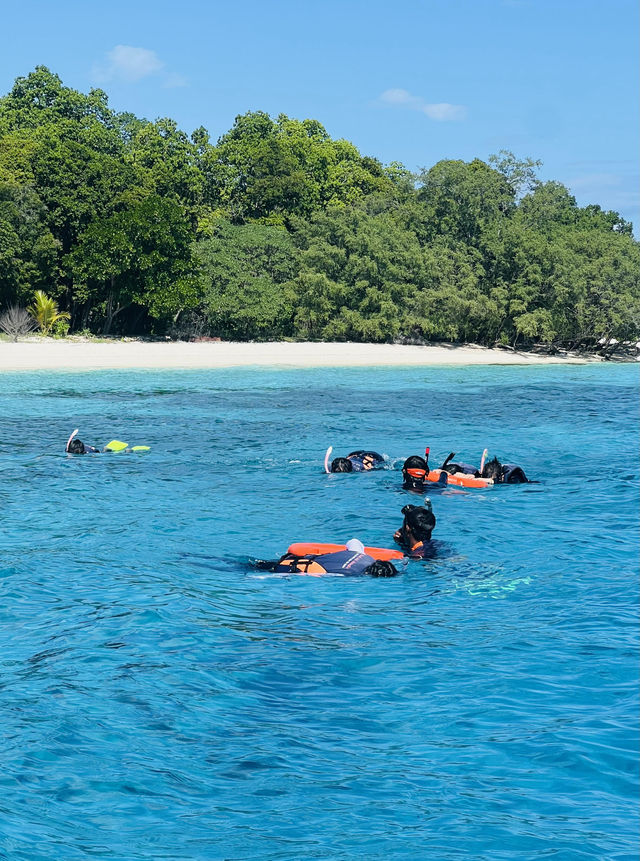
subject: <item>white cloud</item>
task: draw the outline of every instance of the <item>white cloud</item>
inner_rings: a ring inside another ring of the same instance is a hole
[[[116,80],[128,83],[132,83],[159,72],[164,68],[164,64],[157,56],[155,52],[144,48],[122,45],[118,45],[106,54],[106,63],[101,64],[94,67],[94,77],[101,82]]]
[[[385,91],[379,96],[379,101],[390,106],[402,107],[424,113],[432,120],[442,122],[463,120],[467,112],[466,106],[447,103],[428,103],[424,98],[413,95],[406,90],[398,88],[393,88]]]
[[[173,73],[167,75],[164,81],[163,87],[168,89],[179,88],[188,86],[188,80],[185,76],[178,74]]]
[[[435,104],[424,104],[421,109],[432,119],[438,121],[455,121],[463,119],[466,115],[466,110],[465,106],[446,103],[437,103]]]
[[[411,96],[409,92],[403,89],[389,89],[382,93],[380,97],[380,100],[388,104],[393,104],[406,105],[416,101],[416,98]]]

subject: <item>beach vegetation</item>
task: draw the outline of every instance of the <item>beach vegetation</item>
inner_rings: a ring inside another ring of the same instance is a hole
[[[0,330],[10,337],[16,343],[19,337],[27,335],[35,329],[37,325],[36,322],[26,309],[16,306],[11,306],[4,313],[0,315]]]
[[[47,295],[41,290],[35,291],[33,304],[27,309],[29,313],[33,318],[41,332],[44,336],[48,336],[56,324],[63,324],[70,319],[70,314],[65,311],[59,311],[58,306],[55,300]],[[60,325],[57,330],[60,331]]]
[[[243,340],[295,339],[422,343],[442,340],[517,347],[544,345],[595,348],[601,341],[637,339],[640,326],[640,248],[629,221],[594,204],[582,208],[561,182],[539,180],[540,161],[502,150],[484,160],[443,160],[415,174],[397,161],[385,166],[345,139],[333,139],[319,121],[253,111],[237,116],[230,130],[213,142],[203,126],[188,134],[169,118],[148,120],[111,109],[106,92],[95,88],[85,94],[65,86],[57,75],[40,65],[0,99],[0,309],[21,309],[39,294],[49,310],[33,305],[42,332],[132,336],[215,337]]]

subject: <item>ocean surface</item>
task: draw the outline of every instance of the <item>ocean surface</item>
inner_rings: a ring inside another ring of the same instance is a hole
[[[585,366],[14,373],[0,374],[0,858],[16,861],[91,859],[541,859],[636,859],[638,846],[638,365]],[[436,558],[411,562],[393,579],[284,576],[258,571],[253,560],[278,558],[294,540],[361,541],[390,548],[402,506],[417,499],[401,489],[400,461],[427,446],[435,466],[452,450],[464,461],[478,462],[484,447],[504,461],[518,462],[537,484],[434,494]],[[337,455],[366,446],[388,455],[388,469],[365,474],[325,475],[321,464],[329,444]],[[113,438],[152,447],[147,454],[64,455],[65,441],[76,426],[81,440],[101,447]]]

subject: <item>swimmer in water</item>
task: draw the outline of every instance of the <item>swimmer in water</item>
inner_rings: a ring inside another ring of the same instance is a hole
[[[338,457],[333,460],[331,464],[330,471],[334,473],[343,472],[354,472],[367,471],[379,468],[384,464],[384,457],[377,452],[365,450],[357,450],[349,454],[345,457]]]
[[[505,483],[509,484],[532,483],[526,476],[522,468],[514,464],[503,464],[495,457],[485,464],[484,457],[480,467],[476,468],[471,464],[460,462],[452,462],[452,458],[456,455],[451,453],[441,467],[450,475],[461,474],[490,479],[494,484]]]
[[[430,500],[426,498],[423,506],[407,505],[402,508],[402,513],[404,517],[403,525],[394,533],[394,539],[402,548],[406,555],[412,558],[424,558],[432,554],[432,549],[430,545],[432,532],[436,524],[436,519],[433,513]]]
[[[485,478],[489,478],[493,479],[494,484],[503,483],[511,484],[532,483],[526,476],[522,468],[514,464],[502,464],[495,456],[492,460],[485,464],[481,474]]]
[[[149,450],[149,446],[138,445],[131,447],[126,443],[116,440],[112,440],[102,449],[84,443],[76,437],[79,429],[75,429],[72,433],[67,442],[65,449],[66,453],[73,454],[99,453],[108,452],[145,452]]]
[[[354,576],[391,577],[397,575],[397,570],[391,562],[382,560],[377,560],[367,554],[361,541],[357,539],[350,539],[343,550],[321,554],[307,554],[303,556],[287,553],[278,560],[272,561],[260,561],[256,563],[259,569],[275,572],[319,576],[326,574],[332,574],[342,576]]]
[[[84,443],[77,438],[74,438],[69,441],[67,445],[66,452],[71,454],[101,453],[100,449]]]
[[[425,480],[428,473],[428,466],[424,458],[418,455],[414,455],[406,459],[402,467],[403,481],[403,488],[409,490],[423,492]]]
[[[405,460],[402,468],[403,480],[403,489],[422,494],[431,490],[444,489],[447,485],[448,478],[446,472],[440,472],[440,477],[438,481],[429,481],[428,449],[427,449],[425,458],[418,455],[411,456]]]

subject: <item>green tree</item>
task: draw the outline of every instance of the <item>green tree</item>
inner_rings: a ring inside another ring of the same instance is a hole
[[[529,158],[519,160],[511,151],[502,149],[496,154],[489,155],[489,163],[506,178],[515,199],[519,199],[525,194],[535,190],[539,183],[536,173],[537,169],[542,165],[542,161]]]
[[[48,336],[55,324],[59,321],[68,320],[71,316],[66,312],[60,312],[54,299],[50,298],[41,290],[37,290],[34,295],[34,304],[27,309],[37,323],[43,335]]]
[[[198,243],[197,250],[201,263],[204,288],[203,306],[213,333],[224,337],[238,339],[271,339],[290,335],[293,312],[291,292],[287,288],[287,283],[297,271],[295,249],[287,231],[266,225],[233,225],[225,221],[219,221],[213,236]]]
[[[297,337],[388,341],[445,339],[518,344],[555,343],[593,345],[601,338],[637,339],[640,319],[639,248],[627,220],[594,204],[581,208],[563,184],[537,180],[538,161],[502,150],[485,161],[440,161],[417,178],[396,161],[385,167],[346,140],[332,139],[320,122],[255,111],[237,117],[233,126],[213,147],[203,126],[188,136],[170,119],[149,120],[111,110],[104,91],[77,92],[41,65],[0,98],[0,303],[20,307],[39,289],[72,315],[72,326],[132,332],[160,331],[188,309],[219,335],[241,338]]]
[[[115,117],[108,107],[107,97],[103,90],[93,89],[86,95],[63,85],[61,79],[44,66],[37,66],[35,70],[26,77],[18,77],[10,93],[0,100],[0,128],[10,129],[34,129],[43,125],[70,122],[91,127],[98,123],[105,127],[113,125]]]
[[[125,156],[126,160],[135,166],[138,180],[146,190],[164,197],[172,196],[181,201],[190,213],[196,216],[202,203],[204,184],[203,174],[200,168],[198,146],[181,131],[173,120],[162,118],[153,123],[147,123],[140,125],[133,135]],[[195,138],[203,145],[206,132],[201,128]]]
[[[496,221],[502,221],[511,216],[515,210],[515,195],[510,182],[503,174],[477,159],[469,163],[458,161],[441,161],[429,170],[423,171],[420,178],[421,186],[418,192],[418,200],[421,205],[421,225],[415,225],[424,241],[429,241],[440,235],[450,236],[454,240],[478,247],[481,243],[483,233]]]
[[[58,253],[57,243],[46,225],[46,210],[37,192],[34,179],[30,169],[29,158],[33,148],[30,141],[18,133],[12,132],[0,137],[0,305],[24,304],[31,298],[34,289],[56,283],[58,276],[56,265]]]
[[[310,221],[300,220],[294,222],[294,238],[300,249],[301,272],[292,283],[296,296],[296,329],[302,337],[383,341],[390,341],[401,333],[407,295],[424,277],[421,249],[414,234],[401,230],[388,213],[370,215],[361,208],[333,207],[325,213],[316,213]]]
[[[220,207],[227,212],[232,221],[256,220],[274,224],[284,224],[287,217],[294,214],[308,217],[313,211],[331,204],[349,204],[374,191],[393,191],[394,185],[376,160],[361,156],[353,144],[341,140],[333,141],[320,123],[314,120],[295,120],[281,114],[275,122],[265,112],[257,111],[237,117],[232,129],[220,138],[216,147],[206,151],[201,158],[207,184],[206,198],[212,207]]]
[[[92,222],[82,236],[70,257],[70,268],[73,275],[75,299],[100,312],[103,319],[103,332],[108,335],[116,317],[134,305],[148,313],[153,318],[167,320],[182,310],[196,305],[199,298],[199,283],[196,276],[197,265],[192,249],[192,234],[188,218],[178,202],[152,195],[128,209]]]

